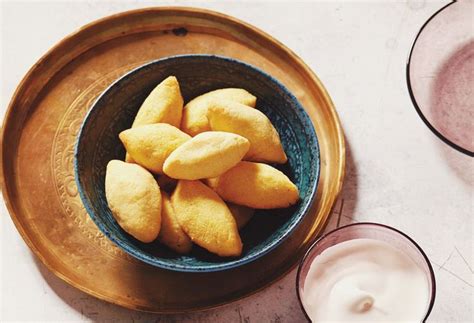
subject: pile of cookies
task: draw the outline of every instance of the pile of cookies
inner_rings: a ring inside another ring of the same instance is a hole
[[[243,250],[239,231],[252,217],[254,209],[284,208],[294,204],[299,200],[299,191],[286,175],[266,163],[286,163],[287,158],[280,141],[278,133],[266,116],[255,108],[256,97],[244,89],[230,88],[215,90],[196,97],[184,106],[178,80],[172,75],[161,82],[149,95],[140,107],[131,128],[120,133],[119,137],[127,151],[125,161],[111,160],[107,165],[105,188],[108,205],[120,226],[128,233],[140,241],[147,243],[156,239],[176,252],[184,254],[189,253],[194,243],[220,256],[239,256]]]

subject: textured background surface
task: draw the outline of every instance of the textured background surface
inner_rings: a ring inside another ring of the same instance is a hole
[[[296,52],[320,77],[335,102],[347,137],[348,151],[347,175],[342,196],[336,205],[329,229],[335,227],[339,217],[341,225],[357,221],[374,221],[394,226],[404,231],[420,243],[432,261],[438,284],[437,300],[429,322],[468,322],[473,320],[473,195],[474,161],[456,152],[439,141],[420,120],[411,104],[405,82],[405,66],[410,46],[418,30],[428,17],[447,2],[443,1],[347,1],[324,2],[247,2],[243,3],[179,1],[143,2],[131,1],[84,1],[68,4],[61,2],[2,2],[0,23],[1,37],[1,112],[2,116],[16,86],[31,65],[56,42],[85,23],[112,13],[153,4],[201,6],[229,14],[253,24],[274,36]],[[31,253],[15,229],[2,202],[1,211],[0,321],[88,321],[93,320],[177,322],[305,322],[294,292],[295,271],[259,294],[215,310],[188,315],[164,316],[129,311],[97,300],[67,285],[48,272]]]

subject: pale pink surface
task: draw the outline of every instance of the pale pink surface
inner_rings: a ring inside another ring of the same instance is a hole
[[[1,66],[0,81],[1,100],[0,115],[4,111],[15,88],[29,67],[56,42],[70,32],[95,19],[124,10],[147,6],[168,5],[199,6],[220,11],[251,23],[271,34],[295,51],[321,78],[334,101],[343,125],[347,143],[347,159],[346,176],[341,197],[334,207],[327,229],[359,221],[380,222],[400,229],[408,234],[421,245],[433,263],[437,282],[437,298],[429,322],[473,322],[474,312],[472,301],[474,294],[474,269],[472,198],[474,159],[456,151],[436,138],[420,121],[413,108],[406,86],[406,67],[407,53],[422,24],[437,10],[450,1],[446,0],[392,1],[336,1],[274,2],[250,1],[245,3],[222,1],[214,2],[173,0],[149,1],[50,1],[44,2],[0,1]],[[0,206],[0,321],[109,322],[211,322],[222,323],[245,322],[307,323],[298,303],[295,285],[295,271],[260,293],[220,308],[199,313],[172,315],[160,315],[131,311],[96,299],[68,285],[55,276],[36,260],[16,230],[2,202]]]

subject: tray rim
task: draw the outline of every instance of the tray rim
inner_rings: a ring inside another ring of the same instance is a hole
[[[57,42],[30,67],[15,89],[7,107],[0,132],[0,183],[3,199],[11,219],[22,238],[33,253],[51,273],[68,284],[96,298],[128,309],[146,312],[165,314],[199,312],[211,309],[215,309],[251,296],[267,288],[282,279],[300,263],[301,258],[290,267],[273,280],[257,288],[236,297],[230,301],[226,301],[211,305],[183,310],[165,310],[159,311],[132,305],[102,294],[84,286],[77,284],[54,268],[52,264],[43,256],[23,228],[15,212],[15,208],[10,197],[10,192],[5,180],[5,156],[4,151],[6,127],[14,112],[14,108],[27,83],[31,77],[49,57],[54,52],[84,32],[109,20],[118,19],[131,15],[157,11],[196,14],[201,14],[220,18],[251,31],[266,39],[286,54],[305,70],[311,79],[321,91],[321,95],[327,103],[331,117],[334,121],[335,129],[338,135],[338,149],[341,153],[340,157],[336,164],[339,176],[335,188],[333,203],[322,221],[321,229],[310,239],[314,241],[318,234],[324,230],[328,223],[329,217],[341,191],[345,176],[346,152],[345,138],[341,123],[333,102],[325,87],[311,68],[293,51],[277,39],[249,23],[218,11],[188,6],[154,6],[123,11],[94,20],[73,31]],[[308,242],[308,248],[312,244]]]

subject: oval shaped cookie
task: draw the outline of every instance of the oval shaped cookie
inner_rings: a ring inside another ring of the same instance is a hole
[[[158,124],[145,125],[136,127],[122,131],[119,136],[126,149],[128,154],[133,160],[133,162],[138,164],[157,174],[163,174],[163,164],[166,159],[174,150],[187,141],[191,139],[191,137],[174,126],[164,123],[156,123]]]
[[[162,198],[161,229],[158,238],[159,241],[167,246],[171,249],[181,254],[186,254],[190,252],[192,248],[192,241],[181,228],[170,200],[170,198],[166,192],[162,192]]]
[[[234,133],[242,136],[248,139],[251,145],[249,150],[244,159],[246,160],[277,163],[286,163],[287,157],[282,146],[279,135],[268,118],[263,113],[256,109],[249,109],[244,105],[237,103],[228,101],[225,105],[221,104],[213,104],[209,107],[207,116],[212,131],[224,131]]]
[[[181,129],[185,132],[192,136],[194,136],[202,132],[211,131],[207,117],[207,110],[210,104],[209,100],[227,100],[240,103],[245,105],[248,107],[255,107],[256,101],[256,97],[244,89],[238,88],[225,88],[208,92],[195,98],[184,106],[181,124]]]
[[[153,176],[145,169],[139,165],[126,163],[118,160],[111,160],[107,165],[105,181],[105,187],[106,197],[109,207],[118,223],[125,231],[139,240],[146,243],[151,242],[156,239],[159,233],[161,225],[161,194],[160,189]]]
[[[163,168],[164,173],[173,178],[180,179],[193,180],[218,176],[236,165],[248,151],[250,144],[248,140],[241,136],[235,134],[223,132],[205,132],[195,136],[190,140],[184,143],[171,153],[164,163]]]
[[[253,208],[261,209],[286,208],[296,203],[299,199],[299,192],[297,188],[284,173],[266,164],[242,161],[234,167],[216,179],[213,179],[211,184],[216,192],[226,201]]]
[[[215,192],[200,181],[194,181],[180,180],[176,188],[171,197],[171,201],[177,218],[182,229],[191,239],[195,243],[211,252],[223,257],[230,256],[239,256],[242,251],[242,243],[238,231],[237,225],[234,218],[225,203]]]
[[[132,125],[132,127],[149,124],[160,123],[167,123],[179,128],[181,121],[183,105],[183,100],[177,78],[174,76],[169,76],[154,88],[142,104],[138,112]]]

